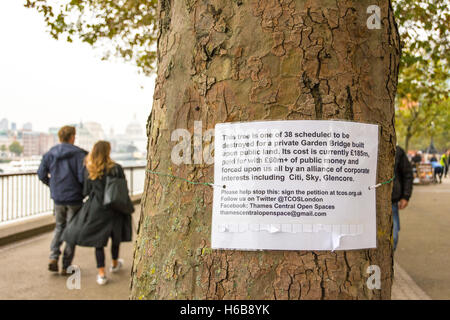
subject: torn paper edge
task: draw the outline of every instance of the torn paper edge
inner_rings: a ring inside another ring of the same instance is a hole
[[[218,224],[218,231],[221,233],[229,232],[227,233],[258,232],[265,231],[271,233],[313,233],[324,232],[329,233],[331,237],[332,247],[331,251],[334,251],[339,248],[342,238],[350,236],[357,236],[362,234],[364,229],[364,224],[339,224],[335,225],[327,224],[236,224],[230,223],[232,224]]]

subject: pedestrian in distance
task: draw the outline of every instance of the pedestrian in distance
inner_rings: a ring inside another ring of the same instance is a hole
[[[440,161],[440,163],[444,168],[444,174],[445,178],[447,178],[448,170],[449,172],[450,158],[450,149],[448,150],[442,154]]]
[[[430,163],[433,162],[437,162],[437,158],[436,154],[433,154],[429,159]]]
[[[62,242],[61,236],[71,218],[74,216],[81,207],[83,200],[84,166],[84,159],[87,153],[86,151],[74,145],[76,132],[75,126],[63,126],[58,133],[60,143],[53,147],[44,155],[38,170],[38,177],[42,182],[50,187],[51,198],[54,202],[55,228],[51,247],[50,260],[48,266],[49,271],[54,272],[58,272],[58,261],[61,254],[60,249]],[[67,268],[71,265],[75,251],[75,247],[66,243],[63,254],[61,275],[67,275]]]
[[[439,162],[438,162],[436,157],[435,157],[430,160],[433,170],[433,182],[436,183],[442,183],[442,179],[444,172],[444,166]],[[439,177],[439,182],[438,180]]]
[[[413,174],[411,166],[403,149],[398,146],[396,148],[394,171],[395,176],[392,194],[392,202],[393,224],[393,233],[394,251],[395,251],[398,243],[400,227],[399,210],[405,209],[407,206],[410,198],[412,194],[413,178]]]
[[[417,151],[413,157],[412,156],[411,162],[413,173],[413,179],[414,181],[419,180],[418,171],[418,167],[422,161],[422,153],[419,149],[419,151]]]
[[[105,257],[104,248],[107,244],[110,237],[112,241],[111,247],[112,263],[109,272],[117,272],[122,268],[124,261],[119,258],[119,251],[120,243],[131,241],[132,237],[131,214],[134,210],[128,195],[128,190],[119,194],[114,195],[111,197],[126,196],[129,203],[129,210],[125,210],[119,211],[109,205],[104,205],[107,193],[108,182],[115,178],[118,179],[126,184],[123,168],[118,164],[112,161],[110,157],[111,146],[109,142],[105,141],[99,141],[94,145],[92,150],[85,159],[86,173],[83,194],[88,197],[78,214],[71,220],[63,235],[64,241],[76,245],[95,248],[95,255],[98,269],[97,282],[100,286],[106,284],[108,280],[106,276],[105,267]]]
[[[422,152],[419,150],[414,156],[411,161],[411,162],[414,166],[421,163],[422,161]]]

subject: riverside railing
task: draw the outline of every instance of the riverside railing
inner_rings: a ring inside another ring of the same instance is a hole
[[[53,212],[53,202],[50,197],[50,192],[49,187],[43,184],[38,178],[36,172],[23,172],[19,173],[0,173],[0,223],[5,222],[10,222],[16,220]],[[143,192],[145,176],[145,166],[129,166],[123,168],[127,179],[130,195],[137,195]]]

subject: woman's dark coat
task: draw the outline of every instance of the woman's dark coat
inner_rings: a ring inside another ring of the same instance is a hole
[[[74,245],[99,248],[107,245],[110,236],[114,244],[118,244],[122,242],[132,241],[131,215],[118,212],[102,205],[106,183],[106,175],[103,175],[100,179],[93,180],[86,178],[84,183],[83,194],[89,197],[77,214],[71,220],[67,226],[62,236],[62,240]],[[116,164],[107,175],[125,178],[123,169],[120,165]]]

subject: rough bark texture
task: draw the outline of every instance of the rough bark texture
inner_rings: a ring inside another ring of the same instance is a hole
[[[193,180],[213,182],[213,165],[175,165],[171,163],[171,132],[178,128],[187,128],[192,134],[194,121],[202,121],[204,131],[219,122],[286,119],[344,119],[380,125],[378,171],[378,181],[385,181],[392,177],[395,148],[394,107],[400,50],[399,39],[389,0],[264,0],[256,1],[234,0],[160,0],[159,7],[158,71],[153,107],[148,123],[148,169],[165,172]],[[132,272],[131,298],[139,299],[390,299],[393,265],[392,251],[391,186],[385,186],[377,190],[377,249],[331,252],[285,251],[242,252],[210,249],[212,189],[206,186],[196,186],[171,178],[147,174]],[[369,290],[365,283],[369,275],[365,272],[369,265],[378,265],[381,269],[382,290]],[[367,29],[367,7],[374,4],[381,8],[382,29]]]

